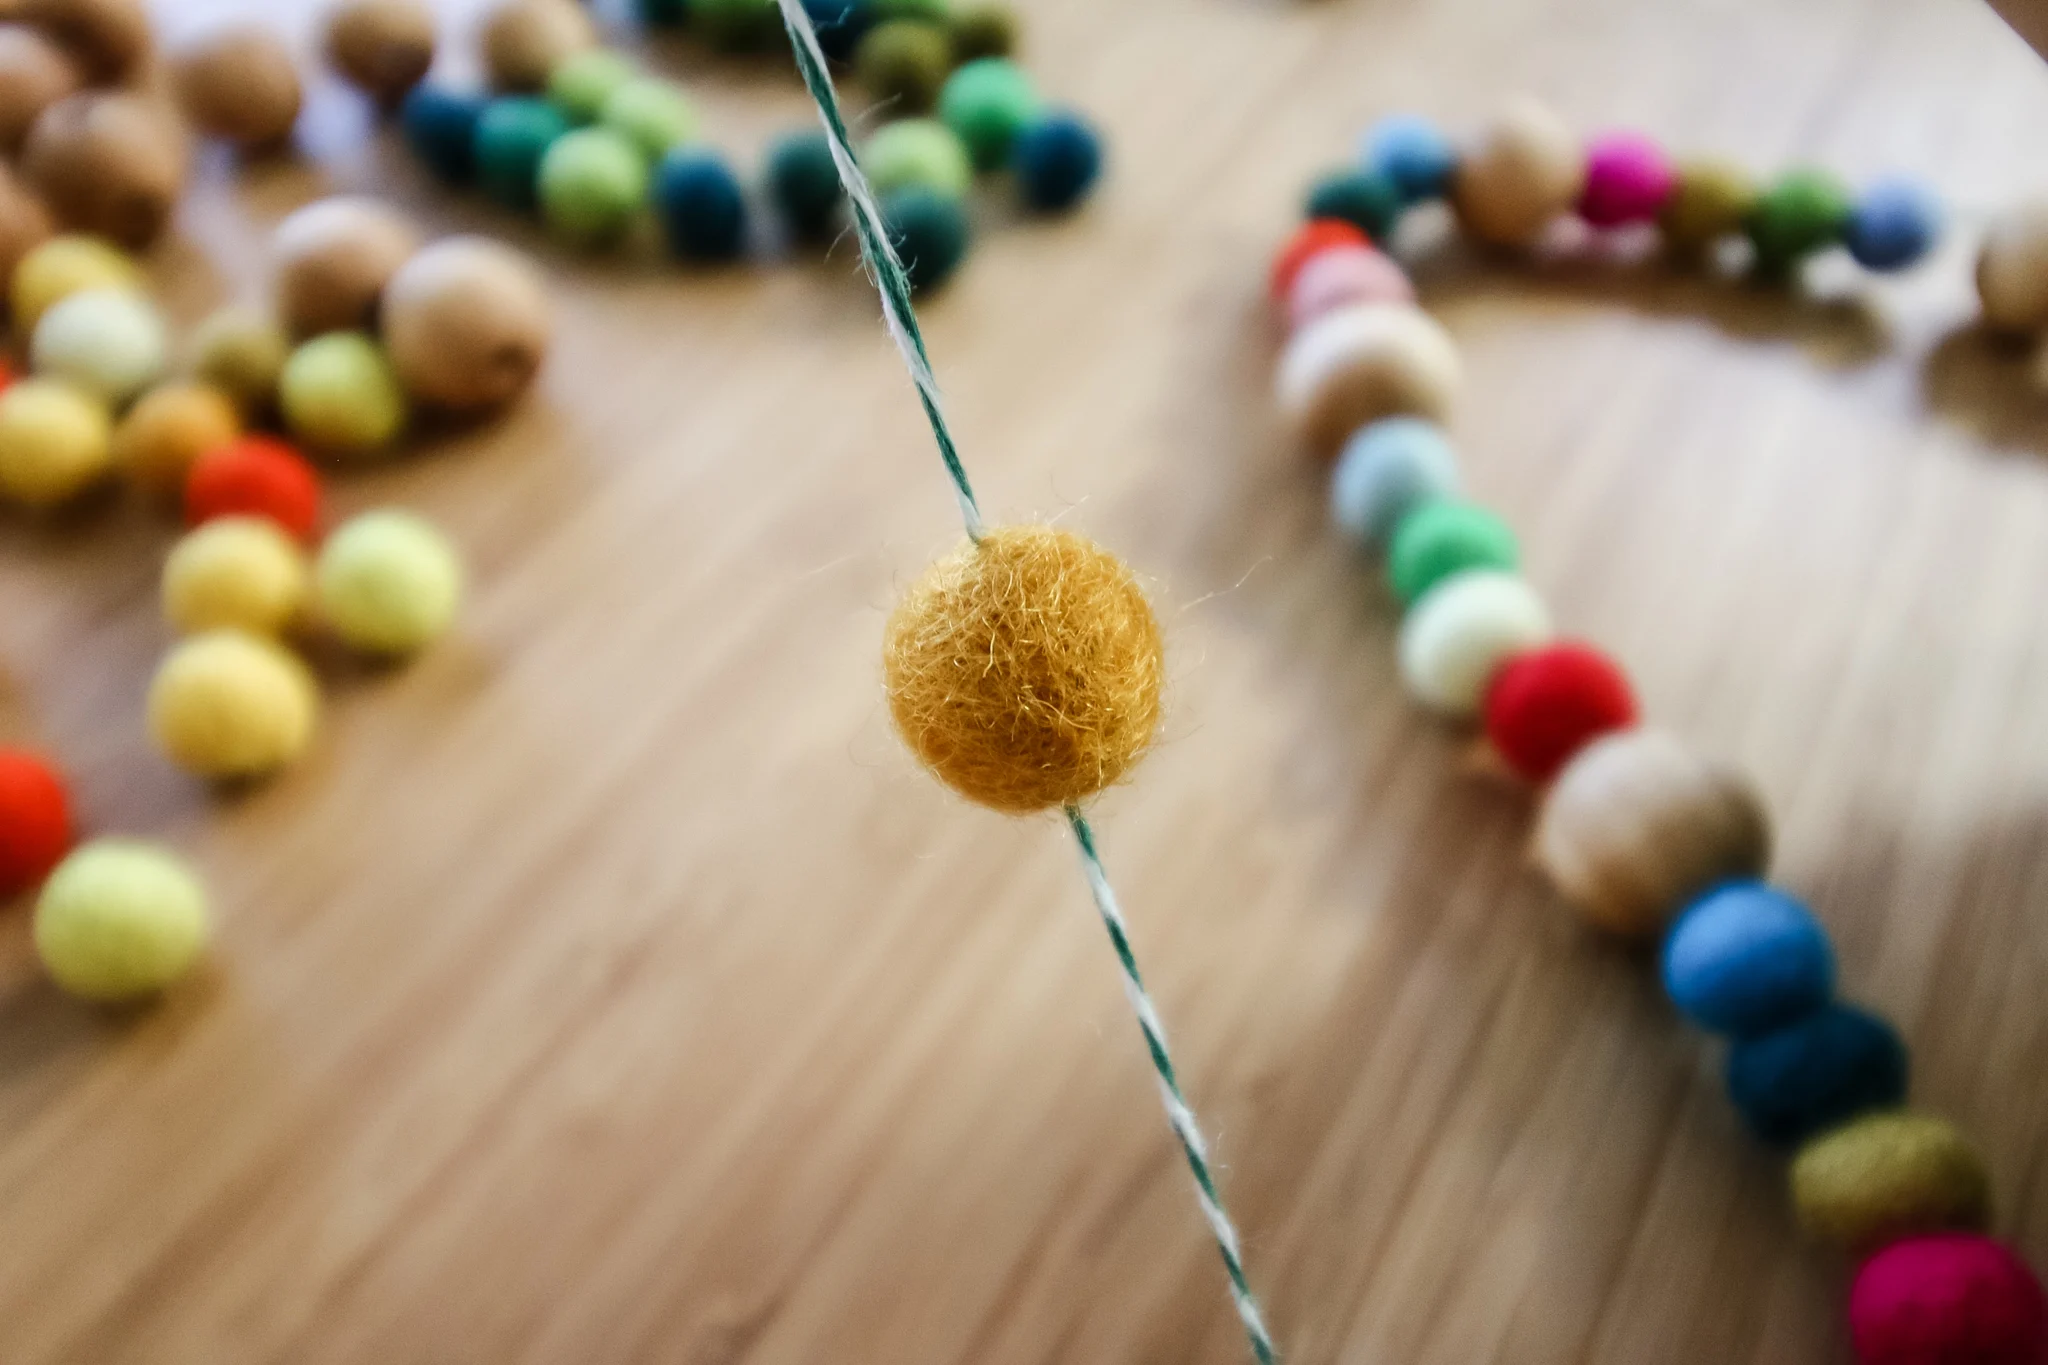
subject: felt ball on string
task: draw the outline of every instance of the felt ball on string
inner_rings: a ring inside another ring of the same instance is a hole
[[[1657,219],[1665,246],[1683,257],[1703,253],[1716,242],[1741,231],[1758,198],[1759,190],[1746,167],[1724,159],[1705,158],[1685,161],[1676,168],[1676,182]]]
[[[73,834],[69,800],[64,783],[55,768],[40,755],[18,748],[0,748],[0,896],[13,896],[37,884],[60,861],[71,845]]]
[[[278,405],[287,427],[297,439],[314,449],[363,457],[383,450],[393,442],[409,418],[407,395],[387,355],[374,339],[361,332],[337,330],[302,343],[289,356],[279,378]]]
[[[120,1003],[154,995],[183,978],[201,956],[210,930],[206,895],[195,877],[174,855],[159,846],[126,839],[102,838],[80,845],[53,870],[38,898],[33,919],[33,937],[38,956],[55,983],[72,994],[95,1002]]]
[[[1848,1312],[1850,1333],[1860,1365],[2036,1365],[2048,1351],[2048,1297],[2024,1261],[2007,1246],[1975,1233],[1944,1232],[1903,1239],[1875,1252],[1858,1270],[1851,1289]]]
[[[1791,1147],[1862,1114],[1898,1106],[1905,1099],[1909,1065],[1906,1047],[1891,1024],[1864,1010],[1832,1003],[1773,1031],[1737,1041],[1727,1054],[1726,1081],[1730,1098],[1753,1134],[1768,1146]]]
[[[1451,187],[1458,163],[1457,149],[1433,122],[1420,116],[1398,114],[1382,118],[1368,130],[1361,151],[1361,165],[1393,181],[1406,202],[1415,203],[1444,196]]]
[[[264,636],[284,632],[298,617],[307,599],[309,574],[302,549],[282,528],[268,518],[244,515],[213,518],[184,534],[167,556],[160,584],[160,603],[165,620],[182,635],[231,627]]]
[[[811,20],[822,51],[832,61],[843,62],[851,58],[860,41],[876,20],[873,6],[864,0],[804,0],[804,9]]]
[[[252,151],[274,146],[289,138],[301,107],[303,95],[296,64],[280,33],[265,23],[243,22],[215,27],[175,53],[173,76],[179,99],[189,118],[200,130]]]
[[[522,254],[487,237],[462,235],[443,239],[423,248],[396,271],[383,292],[381,311],[383,337],[393,371],[412,398],[450,411],[474,412],[502,406],[526,391],[546,352],[551,328],[548,299],[537,272]]]
[[[999,810],[1021,814],[1082,801],[1122,778],[1149,747],[1160,713],[1164,653],[1157,621],[1132,572],[1115,557],[1074,533],[1043,526],[1000,528],[932,565],[907,591],[890,616],[885,634],[885,676],[892,716],[905,742],[926,766],[962,796]]]
[[[1460,485],[1456,455],[1439,425],[1416,417],[1390,417],[1358,429],[1346,443],[1332,470],[1331,519],[1361,548],[1369,548],[1385,541],[1411,509],[1429,500],[1456,495]]]
[[[566,59],[597,45],[597,34],[591,19],[574,0],[503,0],[487,13],[479,34],[480,51],[490,82],[499,89],[537,93],[545,88],[552,71]]]
[[[1514,570],[1519,564],[1519,548],[1512,529],[1497,514],[1477,504],[1453,497],[1428,500],[1402,517],[1388,546],[1388,582],[1403,605],[1411,605],[1437,584],[1457,574],[1473,569]]]
[[[965,257],[970,239],[970,224],[958,198],[920,187],[912,187],[884,196],[880,201],[883,230],[901,261],[913,290],[924,291],[939,288],[950,279]]]
[[[68,227],[97,234],[132,250],[149,245],[161,233],[184,186],[188,156],[180,120],[151,97],[126,91],[85,90],[47,107],[33,124],[23,147],[20,167],[25,180],[40,193],[57,219]]]
[[[1359,304],[1325,314],[1293,335],[1281,357],[1276,378],[1277,403],[1283,418],[1305,448],[1329,454],[1355,429],[1385,416],[1409,414],[1440,420],[1447,415],[1461,386],[1462,370],[1455,346],[1440,324],[1417,308],[1391,304]]]
[[[64,234],[52,237],[29,250],[18,263],[9,284],[10,307],[16,327],[31,335],[43,312],[69,295],[91,288],[117,286],[142,289],[145,277],[130,257],[101,238],[80,234]]]
[[[486,195],[509,208],[527,209],[537,205],[540,166],[550,148],[571,130],[568,118],[551,101],[528,95],[511,95],[491,100],[478,116],[474,130],[473,161],[475,179]]]
[[[1584,182],[1577,204],[1579,214],[1593,227],[1608,228],[1656,220],[1674,191],[1677,176],[1661,148],[1647,137],[1626,132],[1608,134],[1595,140],[1587,150]]]
[[[458,609],[462,590],[461,560],[443,534],[424,518],[397,509],[363,513],[338,527],[322,546],[314,568],[314,593],[319,616],[346,644],[363,652],[392,657],[413,654],[445,632]]]
[[[963,5],[950,15],[949,30],[955,59],[962,63],[984,58],[1008,58],[1015,52],[1019,41],[1019,22],[1013,9],[997,0],[987,0],[983,3]]]
[[[877,195],[915,187],[956,198],[964,197],[973,183],[973,166],[963,142],[944,124],[933,119],[903,119],[888,124],[876,131],[860,152],[860,163]]]
[[[18,147],[37,116],[50,105],[74,92],[80,84],[79,74],[62,50],[32,27],[19,24],[0,25],[0,146],[10,151]]]
[[[671,82],[649,77],[637,77],[620,85],[606,97],[599,114],[599,121],[637,146],[650,161],[657,161],[667,152],[694,139],[699,121],[695,106],[681,89]]]
[[[1316,252],[1303,263],[1285,300],[1289,329],[1299,329],[1318,318],[1349,305],[1372,303],[1414,304],[1414,287],[1401,267],[1385,253],[1368,248],[1338,247]]]
[[[1005,59],[985,57],[963,63],[948,77],[938,100],[938,117],[958,138],[979,171],[995,170],[1005,163],[1020,132],[1038,115],[1040,102],[1030,79],[1018,65]]]
[[[1572,132],[1555,113],[1535,101],[1524,98],[1511,101],[1498,112],[1459,160],[1453,187],[1453,202],[1464,229],[1479,242],[1507,248],[1530,245],[1556,218],[1572,209],[1584,185],[1585,162]]]
[[[27,379],[10,384],[0,394],[0,496],[35,510],[50,509],[70,500],[100,481],[111,467],[111,418],[103,401],[61,381],[52,379]]]
[[[747,224],[744,194],[738,178],[722,156],[711,150],[677,147],[663,158],[655,173],[652,195],[667,245],[677,259],[705,263],[732,261],[744,253]]]
[[[434,83],[419,83],[403,95],[399,115],[401,131],[407,145],[433,175],[450,184],[466,184],[474,174],[476,127],[489,101],[482,93]]]
[[[207,452],[230,445],[241,432],[240,417],[232,400],[218,388],[203,382],[174,381],[156,386],[143,394],[120,420],[112,436],[112,458],[136,484],[154,495],[181,493],[191,467]]]
[[[151,52],[153,41],[148,14],[141,0],[22,0],[9,7],[9,18],[25,21],[54,39],[89,81],[108,83],[122,81],[135,72]]]
[[[1600,736],[1635,723],[1638,707],[1625,675],[1604,653],[1584,644],[1559,643],[1531,651],[1507,662],[1488,688],[1484,712],[1486,733],[1491,746],[1515,772],[1534,783],[1548,782],[1580,750]]]
[[[311,741],[317,721],[318,693],[311,674],[296,656],[270,640],[238,629],[216,629],[187,637],[172,647],[160,664],[150,686],[147,703],[149,728],[157,745],[170,760],[193,775],[219,780],[267,777],[300,756]]]
[[[610,128],[588,127],[569,132],[553,141],[542,157],[537,176],[538,198],[548,230],[567,245],[587,249],[613,244],[648,200],[649,173],[646,161],[634,144]]]
[[[120,404],[155,380],[167,365],[168,338],[163,320],[149,300],[129,288],[112,287],[91,289],[72,294],[47,310],[35,325],[30,344],[31,366],[40,374],[62,379],[113,404]]]
[[[396,105],[418,86],[432,66],[436,40],[434,13],[424,0],[343,0],[329,11],[321,43],[326,60],[344,79],[382,106]]]
[[[1511,573],[1484,569],[1463,572],[1437,585],[1412,606],[1403,619],[1396,649],[1403,682],[1416,701],[1449,718],[1464,718],[1478,712],[1490,680],[1508,659],[1544,643],[1552,633],[1548,610],[1528,583]]]
[[[623,54],[602,47],[592,47],[566,57],[550,71],[546,84],[546,96],[574,122],[584,124],[596,121],[612,95],[639,77],[637,67]]]
[[[393,272],[420,246],[420,234],[408,218],[379,200],[358,196],[333,196],[304,206],[283,219],[273,233],[271,248],[275,299],[280,319],[294,334],[305,335],[365,326],[372,319],[381,290]]]
[[[1729,882],[1702,895],[1679,916],[1664,944],[1661,967],[1666,992],[1680,1011],[1707,1030],[1743,1039],[1781,1028],[1826,1005],[1834,987],[1835,955],[1824,930],[1806,907],[1789,894],[1760,882]]]
[[[1786,275],[1812,254],[1841,240],[1852,213],[1849,196],[1839,182],[1823,171],[1802,169],[1786,173],[1761,193],[1747,215],[1745,227],[1755,253],[1755,268],[1766,277]]]
[[[765,46],[774,35],[776,23],[776,0],[688,0],[687,9],[693,29],[714,47],[728,51],[747,51]]]
[[[1872,185],[1854,202],[1843,230],[1843,242],[1853,259],[1866,268],[1877,271],[1898,271],[1918,263],[1931,251],[1940,234],[1941,214],[1935,198],[1917,182],[1895,178]]]
[[[1930,1115],[1906,1112],[1871,1113],[1808,1141],[1790,1167],[1791,1194],[1802,1228],[1812,1236],[1856,1251],[1919,1233],[1959,1229],[1982,1230],[1990,1218],[1991,1180],[1980,1155],[1951,1123]]]
[[[1072,210],[1085,200],[1100,176],[1103,160],[1100,136],[1085,118],[1070,111],[1051,111],[1030,122],[1018,132],[1011,146],[1010,165],[1022,201],[1029,208],[1040,213],[1062,213]]]
[[[188,367],[193,377],[230,396],[245,414],[266,412],[275,402],[278,379],[291,347],[283,328],[265,311],[230,304],[205,317],[195,329],[189,342]]]
[[[765,180],[768,195],[793,233],[801,239],[815,240],[831,234],[844,194],[827,137],[821,132],[804,131],[784,135],[776,140],[766,156]]]
[[[1268,276],[1269,295],[1277,303],[1284,302],[1292,288],[1299,273],[1312,258],[1323,251],[1345,248],[1374,249],[1368,237],[1355,224],[1335,219],[1317,219],[1303,224],[1292,233],[1275,254]]]
[[[929,109],[938,97],[952,68],[951,44],[946,31],[939,26],[915,20],[895,19],[877,24],[860,39],[853,58],[857,75],[873,100],[911,113]]]
[[[301,542],[309,542],[317,535],[322,495],[319,477],[310,464],[289,445],[269,436],[251,435],[204,454],[191,468],[184,487],[184,514],[187,525],[196,526],[216,517],[246,514],[269,518]]]
[[[1351,223],[1376,242],[1383,242],[1390,234],[1406,204],[1402,191],[1391,177],[1374,170],[1349,168],[1327,173],[1312,184],[1305,200],[1304,213],[1310,220],[1337,220]]]

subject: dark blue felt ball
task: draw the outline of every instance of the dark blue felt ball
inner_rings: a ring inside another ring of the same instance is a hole
[[[1765,1143],[1786,1148],[1868,1111],[1898,1106],[1905,1100],[1909,1058],[1904,1044],[1891,1024],[1861,1009],[1832,1004],[1782,1028],[1734,1044],[1727,1058],[1726,1078],[1729,1095],[1752,1131]]]
[[[651,196],[671,252],[681,259],[708,262],[729,260],[739,255],[745,244],[746,212],[740,182],[725,161],[714,153],[690,146],[671,150],[656,167]]]
[[[436,84],[422,83],[414,86],[404,97],[400,110],[401,131],[406,143],[434,175],[450,183],[465,183],[474,172],[473,147],[475,126],[488,101],[483,94]]]
[[[1062,212],[1073,208],[1086,197],[1099,175],[1103,161],[1099,137],[1084,119],[1070,112],[1052,112],[1034,121],[1018,133],[1011,147],[1010,163],[1023,199],[1029,207],[1042,212]]]
[[[860,40],[877,20],[876,8],[865,0],[803,0],[803,6],[811,20],[821,48],[829,59],[842,62],[850,60]]]
[[[764,180],[767,194],[792,231],[799,238],[814,239],[827,235],[834,225],[836,211],[844,195],[827,137],[821,132],[804,131],[785,135],[774,143],[767,154]]]
[[[911,187],[885,195],[880,203],[884,229],[904,265],[913,288],[920,291],[936,288],[948,280],[966,256],[970,230],[964,210],[955,198],[921,187]]]
[[[1835,973],[1834,954],[1823,929],[1807,908],[1786,893],[1757,881],[1734,881],[1709,890],[1684,911],[1671,930],[1663,951],[1663,978],[1668,994],[1680,1010],[1707,1029],[1743,1038],[1781,1027],[1825,1005],[1831,996]]]

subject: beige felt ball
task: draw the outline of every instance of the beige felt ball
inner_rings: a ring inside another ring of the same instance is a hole
[[[1459,159],[1453,186],[1453,203],[1464,229],[1480,241],[1499,246],[1524,246],[1534,240],[1552,221],[1572,208],[1584,183],[1585,159],[1582,147],[1563,120],[1541,103],[1522,97],[1504,106]]]
[[[154,44],[144,0],[21,0],[12,16],[30,22],[63,48],[86,77],[95,82],[119,82],[133,73],[149,55]]]
[[[150,244],[164,228],[181,192],[187,169],[188,151],[177,114],[153,98],[124,91],[83,91],[52,104],[34,121],[23,149],[21,167],[26,180],[40,192],[57,220],[67,227],[98,234],[132,250]]]
[[[474,410],[499,406],[525,391],[547,347],[550,326],[548,300],[537,272],[524,255],[484,237],[460,236],[441,240],[421,250],[394,274],[384,292],[381,317],[386,347],[401,381],[415,399],[449,409]]]
[[[493,86],[509,91],[538,91],[544,89],[552,72],[563,59],[594,46],[598,38],[590,17],[572,0],[501,0],[485,17],[480,36],[484,64]]]
[[[158,385],[142,395],[120,420],[113,434],[113,459],[137,485],[154,494],[174,496],[181,493],[190,467],[203,455],[231,443],[242,431],[235,403],[222,390],[203,382],[175,381]]]
[[[0,279],[11,278],[19,262],[33,250],[51,237],[54,228],[47,210],[38,196],[24,185],[5,163],[0,163]]]
[[[1995,329],[2024,333],[2048,328],[2048,198],[2019,203],[2003,211],[1987,230],[1977,263],[1976,280],[1985,322]]]
[[[1277,372],[1276,393],[1282,416],[1305,447],[1329,455],[1359,427],[1385,416],[1408,413],[1440,421],[1447,416],[1461,384],[1461,367],[1455,346],[1440,324],[1415,306],[1399,303],[1364,303],[1327,312],[1296,332],[1283,352]]]
[[[74,497],[103,477],[111,465],[111,421],[103,402],[58,380],[30,379],[15,382],[0,392],[0,496],[35,509],[54,507]]]
[[[286,765],[306,750],[317,724],[318,694],[312,675],[295,655],[270,640],[240,630],[221,629],[190,636],[173,647],[161,663],[150,686],[147,705],[150,730],[159,747],[175,764],[199,776],[218,779],[261,777]]]
[[[33,332],[29,351],[35,372],[64,379],[115,406],[124,403],[160,376],[167,363],[167,336],[164,322],[153,305],[138,292],[122,287],[101,287],[72,294],[44,312]]]
[[[247,413],[261,412],[274,405],[279,375],[291,348],[286,332],[264,311],[230,304],[207,316],[195,329],[188,344],[187,366],[194,377],[226,393]]]
[[[186,634],[231,627],[260,635],[275,635],[291,627],[308,599],[309,571],[302,548],[268,517],[236,515],[210,519],[183,535],[168,555],[161,580],[160,599],[165,620],[178,632]]]
[[[324,36],[324,49],[327,59],[345,79],[383,105],[395,104],[424,77],[433,64],[436,39],[435,15],[424,0],[342,0],[328,14]]]
[[[419,232],[407,218],[380,200],[355,196],[334,196],[299,208],[277,225],[272,242],[276,302],[280,321],[298,336],[367,326],[372,321],[380,293],[391,276],[419,246]]]
[[[276,145],[289,137],[303,102],[301,84],[293,55],[276,28],[257,22],[241,22],[216,27],[181,48],[174,56],[173,75],[180,101],[193,123],[203,131],[251,150]]]
[[[146,284],[143,275],[131,258],[100,238],[79,234],[61,234],[34,245],[17,263],[10,282],[9,301],[16,328],[25,335],[31,334],[45,311],[71,294],[98,287],[116,286],[140,289]]]
[[[0,147],[10,150],[18,147],[38,115],[52,104],[77,90],[80,81],[76,69],[62,51],[36,29],[20,24],[0,24]]]

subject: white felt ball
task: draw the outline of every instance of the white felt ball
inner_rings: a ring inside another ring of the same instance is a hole
[[[122,403],[158,378],[166,366],[167,342],[164,322],[149,301],[126,287],[101,287],[72,294],[44,312],[33,330],[30,349],[31,366],[38,374],[63,379],[114,404]]]
[[[1413,414],[1441,421],[1447,414],[1460,387],[1461,367],[1454,343],[1439,323],[1415,306],[1391,303],[1367,303],[1327,312],[1295,333],[1281,356],[1276,383],[1277,402],[1288,425],[1309,449],[1329,454],[1359,427],[1392,414]]]
[[[1514,574],[1491,570],[1473,570],[1454,575],[1430,590],[1410,608],[1401,626],[1398,648],[1402,678],[1418,701],[1448,716],[1465,717],[1476,713],[1498,668],[1512,657],[1544,643],[1552,633],[1547,609],[1528,583]]]

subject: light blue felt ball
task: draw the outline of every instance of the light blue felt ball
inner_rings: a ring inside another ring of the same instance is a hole
[[[1873,185],[1856,201],[1844,232],[1843,242],[1854,259],[1867,268],[1876,271],[1900,271],[1920,261],[1933,247],[1940,233],[1942,216],[1938,202],[1930,192],[1915,182],[1896,178]]]
[[[1726,883],[1700,896],[1679,916],[1664,945],[1662,968],[1666,991],[1680,1010],[1705,1029],[1742,1038],[1783,1027],[1826,1005],[1832,993],[1835,974],[1834,954],[1824,930],[1805,905],[1783,892],[1755,880]]]
[[[1392,180],[1409,203],[1442,197],[1447,193],[1458,161],[1455,146],[1431,120],[1412,114],[1395,114],[1381,119],[1369,129],[1363,142],[1360,160],[1366,170],[1380,173]]]
[[[1374,422],[1354,433],[1341,452],[1333,471],[1330,496],[1332,520],[1363,549],[1387,542],[1405,514],[1425,501],[1455,495],[1460,483],[1455,453],[1441,428],[1419,417],[1397,416]]]

